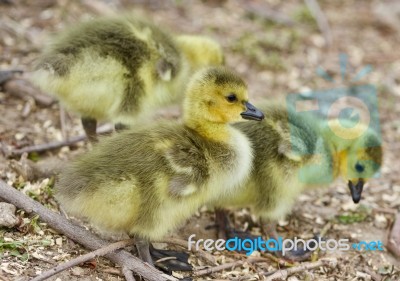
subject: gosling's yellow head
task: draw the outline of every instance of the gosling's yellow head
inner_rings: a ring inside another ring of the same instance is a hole
[[[199,69],[203,67],[210,66],[218,66],[224,64],[224,57],[223,53],[222,48],[219,43],[207,37],[202,36],[188,35],[182,35],[178,36],[176,40],[178,44],[188,60],[190,65],[193,70]]]
[[[376,132],[370,128],[360,125],[360,126],[347,134],[343,134],[339,133],[340,137],[336,137],[336,146],[340,148],[337,153],[336,157],[336,161],[338,164],[338,172],[342,178],[348,181],[348,186],[350,190],[353,201],[357,203],[361,200],[361,196],[365,182],[379,172],[382,162],[383,153],[380,138]]]
[[[245,119],[261,121],[264,117],[263,113],[248,102],[248,93],[246,84],[241,78],[229,70],[223,67],[210,67],[201,70],[194,75],[189,83],[184,104],[184,119],[187,121],[196,121],[222,124],[236,122]]]

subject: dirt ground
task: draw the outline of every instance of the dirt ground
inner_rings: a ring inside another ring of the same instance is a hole
[[[135,0],[86,0],[78,1],[56,0],[13,0],[9,5],[0,0],[0,70],[22,69],[28,77],[34,61],[51,35],[74,23],[99,15],[131,10],[176,33],[204,34],[216,39],[224,48],[227,65],[238,72],[247,81],[252,99],[256,101],[264,99],[284,101],[286,94],[308,90],[325,89],[349,85],[358,71],[368,64],[374,69],[360,81],[374,85],[378,91],[380,121],[384,146],[384,161],[380,177],[369,182],[363,194],[363,199],[359,205],[353,204],[345,182],[339,181],[327,188],[313,190],[301,195],[291,215],[279,224],[278,230],[281,236],[309,238],[323,230],[327,238],[349,238],[351,242],[380,240],[385,244],[395,213],[400,211],[400,180],[399,174],[400,156],[400,55],[397,48],[400,44],[400,24],[396,12],[400,10],[396,0],[388,1],[353,0],[319,1],[332,30],[332,45],[326,46],[326,32],[322,33],[303,1],[257,0],[252,1],[194,0],[185,1]],[[86,252],[82,247],[50,229],[37,218],[20,210],[16,212],[23,223],[16,228],[0,228],[0,280],[19,280],[23,277],[32,277],[60,262],[68,260]],[[83,133],[78,116],[72,113],[66,113],[65,128],[61,131],[60,108],[57,103],[47,107],[37,105],[29,99],[18,98],[4,90],[0,92],[0,140],[3,150],[20,148],[31,145],[61,140],[67,136],[75,136]],[[288,280],[400,280],[400,260],[385,251],[357,251],[320,253],[320,257],[336,257],[339,263],[335,268],[319,267],[292,275]],[[9,165],[13,160],[0,153],[0,178],[52,209],[57,210],[57,204],[52,197],[52,179],[44,178],[29,181]],[[61,273],[49,280],[123,280],[121,273],[109,260],[100,259]],[[250,264],[203,276],[193,280],[263,280],[262,271],[273,271],[279,268],[275,261],[266,259],[263,263]],[[212,212],[202,208],[175,236],[185,240],[193,233],[199,238],[216,238]],[[88,148],[86,143],[81,142],[76,145],[42,153],[31,153],[28,158],[51,166],[54,159],[65,161]],[[260,231],[247,210],[241,210],[231,214],[239,230],[250,230],[256,234]],[[243,254],[227,252],[213,252],[219,264],[247,258]],[[346,76],[342,79],[340,74],[339,53],[348,54],[349,63]],[[316,74],[317,67],[324,67],[336,82],[326,81]],[[265,18],[265,10],[286,19],[283,24]],[[190,258],[196,270],[204,267],[195,255]],[[252,4],[258,7],[251,12]]]

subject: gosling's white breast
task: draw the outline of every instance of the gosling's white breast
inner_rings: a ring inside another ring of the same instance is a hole
[[[252,169],[253,155],[253,151],[251,143],[247,137],[243,133],[236,129],[231,127],[230,129],[231,137],[229,143],[234,153],[235,157],[228,163],[224,163],[225,166],[220,169],[215,171],[211,171],[211,176],[209,184],[210,199],[216,199],[227,196],[233,192],[248,179]]]

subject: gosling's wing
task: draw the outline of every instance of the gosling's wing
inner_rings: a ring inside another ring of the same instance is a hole
[[[173,196],[187,196],[196,192],[208,177],[208,167],[205,155],[204,150],[196,146],[189,141],[181,142],[172,146],[166,151],[165,156],[171,169],[173,174],[169,183],[169,193]]]

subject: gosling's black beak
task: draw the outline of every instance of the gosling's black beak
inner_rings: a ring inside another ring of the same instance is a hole
[[[260,121],[264,119],[264,114],[254,106],[248,102],[245,102],[246,110],[246,111],[241,113],[242,118],[245,119],[251,120]]]
[[[350,190],[353,201],[353,202],[357,204],[361,200],[361,196],[363,189],[364,183],[365,182],[361,179],[360,178],[355,186],[351,180],[349,180],[348,185],[348,186]]]

